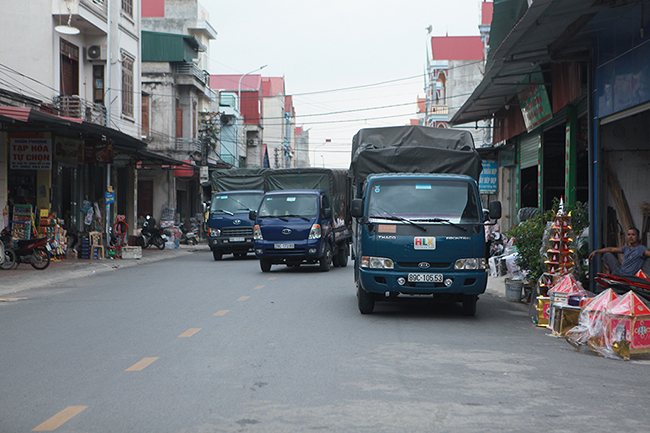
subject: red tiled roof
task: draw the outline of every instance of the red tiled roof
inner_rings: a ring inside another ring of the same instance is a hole
[[[484,55],[483,51],[484,46],[480,36],[446,36],[442,37],[432,37],[431,40],[433,60],[482,60]]]
[[[239,91],[239,81],[243,74],[238,74],[236,75],[210,75],[210,88],[214,90],[229,91]],[[259,90],[262,83],[261,75],[257,74],[245,75],[241,82],[241,90],[244,91]]]
[[[262,79],[262,89],[264,97],[271,97],[276,96],[281,93],[284,94],[285,92],[285,88],[284,77],[267,77]]]

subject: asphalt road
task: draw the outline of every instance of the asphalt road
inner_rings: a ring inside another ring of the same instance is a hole
[[[344,432],[406,432],[647,431],[650,398],[648,394],[650,357],[641,355],[628,362],[604,359],[585,351],[577,352],[562,339],[553,338],[527,320],[527,306],[490,295],[481,296],[476,317],[464,317],[458,304],[419,303],[378,304],[373,315],[359,315],[350,268],[334,268],[326,274],[306,265],[295,270],[275,265],[271,273],[262,273],[255,259],[214,261],[207,250],[15,294],[19,301],[0,303],[0,432],[56,431],[61,432],[294,432],[317,431]]]

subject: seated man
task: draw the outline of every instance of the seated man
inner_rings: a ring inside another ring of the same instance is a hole
[[[604,265],[606,273],[617,276],[633,276],[642,268],[645,257],[650,257],[650,251],[643,245],[639,241],[639,230],[635,228],[630,228],[627,233],[627,238],[630,245],[622,247],[607,247],[595,250],[589,255],[590,262],[596,254],[603,253],[602,261]],[[614,254],[623,252],[624,256],[622,264]]]

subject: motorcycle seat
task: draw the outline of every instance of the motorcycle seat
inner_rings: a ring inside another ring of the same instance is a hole
[[[37,243],[47,239],[48,238],[44,237],[42,238],[37,238],[25,240],[18,240],[16,244],[17,248],[22,248],[31,244]]]

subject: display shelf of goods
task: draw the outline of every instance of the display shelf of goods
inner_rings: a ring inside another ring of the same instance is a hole
[[[67,252],[67,231],[62,228],[64,221],[55,217],[54,215],[46,217],[41,217],[40,219],[39,232],[40,236],[48,238],[51,249],[51,253],[55,259],[64,259]]]
[[[21,240],[30,239],[32,215],[32,205],[14,205],[13,211],[12,230],[12,238],[16,240]]]

